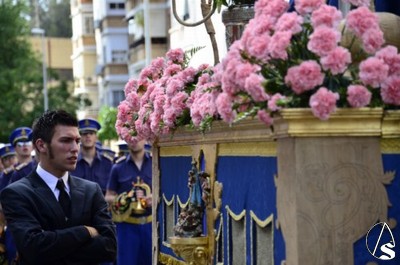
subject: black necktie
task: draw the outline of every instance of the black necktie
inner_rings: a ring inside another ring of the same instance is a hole
[[[59,179],[56,186],[59,190],[60,191],[59,196],[59,202],[65,214],[65,216],[69,218],[70,217],[70,213],[71,203],[70,198],[68,194],[65,189],[65,185],[62,179]]]

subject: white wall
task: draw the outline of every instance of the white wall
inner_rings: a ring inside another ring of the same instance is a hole
[[[172,3],[171,5],[171,23],[172,27],[169,31],[171,48],[181,48],[184,50],[189,50],[194,47],[202,46],[206,46],[205,48],[196,53],[196,54],[192,59],[190,63],[193,66],[197,66],[201,64],[206,63],[213,65],[214,64],[213,53],[210,38],[206,31],[204,24],[202,24],[196,27],[186,27],[178,23],[172,14]],[[225,28],[221,20],[221,14],[216,11],[212,18],[213,23],[216,34],[215,36],[217,41],[220,60],[224,57],[226,53],[225,32]],[[192,0],[188,0],[189,18],[186,22],[195,22],[199,21],[203,18],[201,12],[200,1]],[[182,17],[184,9],[184,0],[176,0],[177,4],[177,11]]]

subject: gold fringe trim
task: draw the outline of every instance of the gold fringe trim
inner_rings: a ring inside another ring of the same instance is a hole
[[[187,157],[192,157],[192,150],[190,146],[173,146],[169,147],[160,147],[159,157],[178,157],[182,156]]]
[[[160,264],[171,265],[186,265],[188,264],[184,262],[179,260],[174,257],[171,256],[167,254],[161,253],[159,253],[159,262]]]
[[[189,199],[188,197],[188,200],[184,203],[181,201],[179,196],[177,196],[177,200],[180,208],[182,209],[186,207],[188,205],[190,197]]]
[[[173,204],[175,197],[175,195],[172,196],[171,200],[169,200],[166,198],[164,192],[162,196],[164,201],[164,202],[167,206],[171,206]]]
[[[380,143],[381,145],[381,150],[382,154],[400,154],[400,139],[398,138],[383,138]]]
[[[227,212],[233,220],[238,221],[242,219],[245,215],[246,214],[246,210],[244,210],[240,213],[239,214],[235,214],[232,210],[230,210],[229,206],[224,207],[226,208]]]
[[[273,218],[273,214],[272,214],[264,220],[259,219],[256,215],[251,209],[250,211],[250,215],[253,220],[254,220],[257,225],[263,228],[269,224],[272,223]]]
[[[218,145],[218,155],[221,156],[265,156],[267,157],[272,156],[276,156],[277,152],[277,145],[275,141],[264,141],[260,142],[236,143],[222,143]]]

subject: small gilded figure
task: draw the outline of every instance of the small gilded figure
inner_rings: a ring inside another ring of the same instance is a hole
[[[192,163],[192,168],[189,172],[188,187],[190,191],[189,196],[189,201],[188,205],[183,209],[178,218],[178,221],[174,229],[175,236],[182,237],[197,237],[202,235],[203,231],[203,225],[204,203],[207,203],[208,199],[209,192],[210,192],[208,183],[209,181],[209,176],[206,172],[202,171],[199,172],[196,167],[197,163],[194,160]]]

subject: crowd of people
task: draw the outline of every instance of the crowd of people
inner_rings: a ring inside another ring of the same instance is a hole
[[[152,264],[151,237],[151,206],[152,160],[151,155],[145,147],[145,143],[129,144],[120,141],[118,154],[102,146],[97,137],[97,133],[102,126],[94,119],[87,118],[78,121],[75,116],[62,110],[47,111],[33,123],[32,127],[18,127],[10,135],[10,142],[0,148],[1,165],[3,169],[0,175],[0,201],[2,208],[0,216],[0,253],[5,260],[3,264],[68,264],[147,265]],[[134,201],[139,202],[142,211],[130,211],[126,218],[114,218],[113,207],[120,195],[129,193],[135,196]]]

